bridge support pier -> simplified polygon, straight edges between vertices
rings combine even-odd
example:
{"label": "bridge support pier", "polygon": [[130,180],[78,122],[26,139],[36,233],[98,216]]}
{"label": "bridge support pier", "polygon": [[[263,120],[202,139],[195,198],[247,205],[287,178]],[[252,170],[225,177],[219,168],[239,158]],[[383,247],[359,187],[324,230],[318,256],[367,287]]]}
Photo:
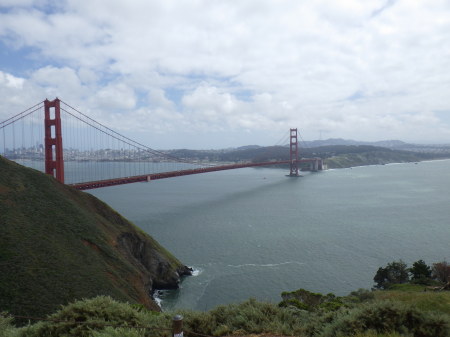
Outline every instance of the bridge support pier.
{"label": "bridge support pier", "polygon": [[60,100],[57,98],[50,102],[47,98],[44,102],[45,114],[45,120],[44,124],[45,130],[45,173],[51,175],[56,178],[59,182],[64,183],[64,163],[63,158],[62,135],[61,127],[60,106]]}

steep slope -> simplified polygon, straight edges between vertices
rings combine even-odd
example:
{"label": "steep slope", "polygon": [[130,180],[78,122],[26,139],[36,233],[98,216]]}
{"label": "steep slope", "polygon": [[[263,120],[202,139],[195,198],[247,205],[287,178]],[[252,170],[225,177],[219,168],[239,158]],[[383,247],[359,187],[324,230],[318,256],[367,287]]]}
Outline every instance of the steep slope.
{"label": "steep slope", "polygon": [[51,177],[37,171],[26,168],[0,157],[0,311],[5,310],[17,315],[26,314],[40,315],[52,312],[60,306],[81,298],[88,298],[98,295],[109,295],[119,300],[142,304],[155,310],[159,309],[150,295],[155,288],[176,288],[182,275],[190,274],[189,268],[183,265],[153,239],[121,216],[107,205],[89,194],[77,191],[59,183]]}

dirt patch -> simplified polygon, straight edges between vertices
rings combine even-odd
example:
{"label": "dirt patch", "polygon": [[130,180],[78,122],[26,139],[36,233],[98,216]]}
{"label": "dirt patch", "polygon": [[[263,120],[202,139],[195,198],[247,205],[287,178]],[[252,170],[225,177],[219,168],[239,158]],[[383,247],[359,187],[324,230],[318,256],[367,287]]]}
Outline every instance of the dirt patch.
{"label": "dirt patch", "polygon": [[102,251],[101,250],[97,245],[87,240],[84,240],[83,238],[82,242],[85,246],[89,247],[98,252]]}
{"label": "dirt patch", "polygon": [[10,192],[11,190],[11,188],[4,186],[0,185],[0,194],[6,194]]}

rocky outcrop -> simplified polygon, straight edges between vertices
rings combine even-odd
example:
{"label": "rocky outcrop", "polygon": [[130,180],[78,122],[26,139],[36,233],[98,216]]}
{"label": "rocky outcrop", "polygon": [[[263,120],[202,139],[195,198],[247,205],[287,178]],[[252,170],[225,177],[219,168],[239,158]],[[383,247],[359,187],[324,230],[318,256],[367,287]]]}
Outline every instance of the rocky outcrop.
{"label": "rocky outcrop", "polygon": [[161,247],[155,246],[155,243],[136,233],[125,232],[121,234],[117,240],[119,248],[139,270],[141,270],[145,279],[143,280],[150,294],[157,289],[178,289],[182,276],[191,275],[192,269],[167,256],[167,253],[164,254],[160,251]]}

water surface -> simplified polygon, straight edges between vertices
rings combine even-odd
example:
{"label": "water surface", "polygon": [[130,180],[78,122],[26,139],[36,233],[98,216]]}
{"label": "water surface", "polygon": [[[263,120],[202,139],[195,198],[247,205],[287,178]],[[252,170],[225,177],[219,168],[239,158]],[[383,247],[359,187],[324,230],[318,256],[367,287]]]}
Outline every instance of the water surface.
{"label": "water surface", "polygon": [[450,193],[450,161],[428,162],[372,166],[308,173],[299,178],[285,177],[286,171],[280,169],[248,168],[98,189],[90,192],[105,201],[122,214],[150,234],[186,264],[195,268],[196,276],[185,278],[180,290],[163,293],[162,299],[163,308],[186,308],[206,310],[221,304],[242,301],[250,297],[275,302],[280,301],[280,292],[303,288],[313,291],[343,295],[358,288],[371,288],[376,269],[394,260],[402,259],[409,264],[420,259],[430,263],[450,259]]}

